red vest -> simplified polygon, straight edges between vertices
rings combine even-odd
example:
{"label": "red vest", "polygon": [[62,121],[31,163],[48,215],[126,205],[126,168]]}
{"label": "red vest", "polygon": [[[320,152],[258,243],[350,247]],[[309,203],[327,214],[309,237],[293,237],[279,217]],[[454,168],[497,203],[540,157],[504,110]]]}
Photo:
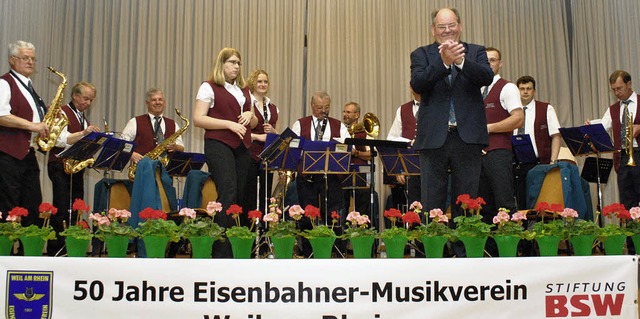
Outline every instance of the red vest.
{"label": "red vest", "polygon": [[535,136],[535,141],[538,154],[539,164],[549,164],[551,159],[551,137],[549,136],[549,132],[547,120],[547,109],[549,104],[545,102],[535,101],[535,114],[534,125],[533,129]]}
{"label": "red vest", "polygon": [[[153,126],[150,118],[148,114],[144,114],[136,117],[136,136],[133,143],[136,143],[135,151],[143,155],[144,155],[154,149],[157,145],[154,139]],[[163,121],[165,121],[165,128],[164,135],[165,139],[169,137],[174,133],[176,128],[175,123],[173,120],[163,116]]]}
{"label": "red vest", "polygon": [[414,100],[401,105],[400,110],[401,121],[402,125],[402,129],[401,136],[411,140],[415,139],[417,125],[416,124],[416,117],[413,112]]}
{"label": "red vest", "polygon": [[[301,136],[308,140],[311,140],[312,116],[309,116],[299,119],[301,129],[300,136]],[[340,137],[340,133],[341,123],[339,120],[329,117],[328,116],[328,121],[331,134],[331,139]]]}
{"label": "red vest", "polygon": [[[624,138],[621,134],[621,127],[620,116],[621,112],[620,101],[619,101],[614,104],[610,106],[610,114],[612,121],[613,141],[615,150],[619,150],[622,149],[622,139]],[[615,152],[613,157],[614,161],[614,168],[617,173],[620,166],[620,160],[621,156],[620,152]],[[640,124],[640,117],[638,114],[638,105],[636,105],[636,113],[634,124]],[[640,145],[640,137],[636,137],[636,142]],[[640,101],[640,95],[638,95],[638,101]]]}
{"label": "red vest", "polygon": [[[206,81],[213,89],[215,97],[215,106],[209,109],[207,115],[214,118],[232,121],[237,123],[238,118],[241,114],[238,102],[235,97],[224,88],[210,81]],[[242,140],[233,132],[227,129],[206,129],[204,137],[210,139],[218,140],[233,149],[238,148],[243,143],[248,150],[251,146],[251,142],[250,127],[247,127],[247,131]],[[245,102],[242,108],[242,112],[251,111],[251,100],[249,90],[245,87],[242,91],[245,97]]]}
{"label": "red vest", "polygon": [[[251,130],[252,133],[257,134],[265,134],[263,124],[265,124],[264,117],[262,113],[257,110],[257,106],[254,106],[254,113],[258,119],[258,123],[256,127]],[[265,143],[260,141],[254,140],[251,145],[251,156],[255,161],[259,161],[259,155],[264,149]],[[269,123],[275,128],[278,117],[277,108],[275,104],[269,103],[268,106],[270,114]]]}
{"label": "red vest", "polygon": [[[30,145],[31,132],[25,130],[0,126],[0,151],[20,160],[25,158],[29,151]],[[15,116],[22,118],[30,122],[33,122],[33,111],[29,103],[20,90],[17,83],[9,72],[0,77],[5,80],[9,86],[11,94],[11,98],[9,102],[11,109],[10,113]]]}
{"label": "red vest", "polygon": [[[505,119],[510,116],[509,112],[502,107],[500,101],[500,94],[504,86],[509,82],[501,78],[494,84],[494,85],[484,100],[487,124],[495,123]],[[483,151],[488,152],[497,149],[505,149],[512,150],[511,139],[513,133],[511,130],[510,132],[494,133],[489,134],[489,145]]]}
{"label": "red vest", "polygon": [[[69,104],[68,104],[61,107],[62,111],[64,112],[68,119],[68,124],[67,129],[69,133],[74,133],[82,131],[84,129],[81,125],[75,113],[71,108]],[[49,162],[62,162],[62,159],[58,158],[55,154],[60,153],[65,148],[55,147],[51,151],[49,157]],[[87,126],[89,125],[88,119],[85,119]]]}

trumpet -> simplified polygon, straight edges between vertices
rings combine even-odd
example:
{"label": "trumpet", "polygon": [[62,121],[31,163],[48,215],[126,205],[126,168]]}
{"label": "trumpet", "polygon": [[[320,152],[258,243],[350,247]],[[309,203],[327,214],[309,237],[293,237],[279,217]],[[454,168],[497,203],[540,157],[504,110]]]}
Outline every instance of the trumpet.
{"label": "trumpet", "polygon": [[353,138],[356,133],[364,132],[368,135],[375,138],[379,135],[380,123],[376,115],[369,112],[364,115],[362,123],[353,124],[348,127],[349,134]]}
{"label": "trumpet", "polygon": [[[625,145],[624,145],[628,156],[628,160],[625,166],[632,166],[630,167],[636,166],[633,155],[633,117],[631,112],[627,111],[625,116],[624,121],[626,121],[625,135],[624,139]],[[625,104],[625,110],[628,108]]]}

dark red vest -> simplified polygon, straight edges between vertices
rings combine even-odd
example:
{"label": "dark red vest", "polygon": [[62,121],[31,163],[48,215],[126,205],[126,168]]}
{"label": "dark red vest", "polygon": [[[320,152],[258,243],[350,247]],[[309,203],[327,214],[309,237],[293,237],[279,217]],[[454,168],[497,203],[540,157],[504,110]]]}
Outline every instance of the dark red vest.
{"label": "dark red vest", "polygon": [[549,136],[549,132],[547,120],[547,109],[549,104],[545,102],[535,101],[535,115],[534,124],[533,131],[534,129],[536,147],[538,152],[538,158],[540,164],[549,164],[551,159],[551,137]]}
{"label": "dark red vest", "polygon": [[[613,141],[615,150],[622,150],[622,138],[624,138],[621,134],[621,124],[620,119],[621,109],[620,100],[614,104],[610,106],[610,114],[612,121]],[[614,168],[617,173],[620,166],[620,160],[621,156],[620,152],[615,152],[613,157],[614,161]],[[640,117],[638,114],[639,108],[637,104],[636,106],[635,117],[634,124],[640,124]],[[640,137],[636,137],[636,142],[640,145]],[[638,101],[640,101],[640,95],[638,95]]]}
{"label": "dark red vest", "polygon": [[[487,124],[495,123],[505,119],[510,116],[509,112],[502,107],[500,101],[500,94],[504,86],[509,82],[501,78],[494,84],[494,85],[484,100]],[[511,130],[510,132],[494,133],[489,134],[489,145],[483,151],[488,152],[497,149],[505,149],[512,150],[511,139],[513,133]]]}
{"label": "dark red vest", "polygon": [[[237,122],[238,118],[241,114],[240,107],[236,98],[223,87],[216,84],[210,81],[206,81],[213,89],[215,97],[215,106],[209,110],[207,115],[214,118]],[[248,150],[251,146],[251,138],[250,134],[251,128],[247,126],[247,131],[242,140],[233,132],[227,129],[206,129],[204,137],[210,139],[218,140],[233,149],[238,148],[243,143]],[[249,90],[243,87],[242,91],[245,97],[245,102],[242,106],[242,112],[251,111],[251,100]]]}
{"label": "dark red vest", "polygon": [[[133,143],[136,143],[135,151],[143,155],[144,155],[154,149],[157,145],[154,140],[153,127],[149,114],[145,114],[136,117],[136,136]],[[175,123],[173,120],[163,116],[163,121],[165,121],[165,128],[164,135],[165,139],[171,136],[175,132],[176,128]]]}
{"label": "dark red vest", "polygon": [[[263,124],[265,124],[264,117],[262,113],[254,105],[254,113],[258,119],[258,123],[256,127],[252,129],[251,133],[258,134],[265,134]],[[255,161],[259,161],[259,154],[264,150],[265,143],[260,141],[254,140],[251,145],[251,156]],[[277,108],[275,104],[269,103],[268,106],[270,114],[269,123],[275,128],[278,117]]]}
{"label": "dark red vest", "polygon": [[[24,159],[29,152],[30,144],[31,132],[25,130],[0,126],[0,151],[5,153],[17,159]],[[11,107],[10,113],[15,116],[22,118],[30,122],[33,122],[33,111],[29,103],[20,90],[17,83],[9,72],[0,77],[5,80],[9,84],[11,95],[10,103]]]}
{"label": "dark red vest", "polygon": [[[69,133],[74,133],[82,131],[84,129],[81,125],[75,113],[71,108],[69,104],[68,104],[61,107],[62,111],[64,112],[68,119],[68,124],[67,129]],[[60,153],[65,148],[55,147],[51,151],[49,157],[49,162],[61,162],[63,160],[54,155]],[[85,119],[87,124],[88,127],[89,121]]]}
{"label": "dark red vest", "polygon": [[412,140],[415,139],[417,125],[416,124],[416,118],[413,112],[414,101],[403,104],[400,108],[400,112],[402,127],[402,131],[401,133],[402,137]]}
{"label": "dark red vest", "polygon": [[[300,136],[301,136],[308,140],[311,140],[312,116],[309,116],[299,119],[301,129]],[[328,118],[328,122],[331,134],[331,139],[340,137],[340,133],[341,123],[339,120],[329,117]]]}

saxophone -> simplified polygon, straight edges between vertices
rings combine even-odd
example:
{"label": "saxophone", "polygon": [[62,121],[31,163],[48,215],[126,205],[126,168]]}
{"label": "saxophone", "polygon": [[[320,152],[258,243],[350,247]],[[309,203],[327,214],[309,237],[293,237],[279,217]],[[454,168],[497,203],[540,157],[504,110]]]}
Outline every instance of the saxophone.
{"label": "saxophone", "polygon": [[636,166],[633,155],[634,154],[633,143],[633,117],[630,111],[627,111],[624,119],[622,120],[626,121],[625,135],[624,140],[625,144],[624,146],[628,156],[628,160],[626,166],[632,167]]}
{"label": "saxophone", "polygon": [[[159,159],[160,161],[165,167],[168,163],[168,158],[160,158],[161,155],[166,152],[169,145],[175,143],[178,137],[184,133],[190,124],[189,120],[181,115],[180,111],[176,107],[175,110],[176,114],[185,122],[185,125],[178,130],[159,144],[152,150],[143,156],[153,160]],[[137,167],[137,163],[132,162],[129,167],[128,173],[128,177],[132,182],[135,178],[135,172]]]}
{"label": "saxophone", "polygon": [[49,108],[42,121],[44,123],[49,127],[49,135],[42,138],[38,136],[35,140],[38,145],[40,150],[47,153],[55,144],[62,131],[68,124],[68,119],[61,108],[63,100],[64,91],[67,85],[67,79],[65,75],[57,71],[51,67],[48,67],[49,70],[62,78],[62,81],[58,87],[57,91]]}
{"label": "saxophone", "polygon": [[65,173],[69,175],[75,174],[88,167],[92,167],[95,162],[95,158],[90,158],[82,161],[74,159],[67,158],[63,160],[63,164]]}

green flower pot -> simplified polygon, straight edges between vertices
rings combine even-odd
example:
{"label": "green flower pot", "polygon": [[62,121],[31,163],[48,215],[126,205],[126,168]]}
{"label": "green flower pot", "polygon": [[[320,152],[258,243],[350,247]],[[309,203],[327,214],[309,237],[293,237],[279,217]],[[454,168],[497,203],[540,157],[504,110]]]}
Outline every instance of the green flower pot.
{"label": "green flower pot", "polygon": [[351,246],[352,244],[353,256],[355,258],[371,258],[373,244],[376,239],[372,236],[359,236],[350,238]]}
{"label": "green flower pot", "polygon": [[559,243],[562,237],[556,236],[541,236],[536,238],[536,242],[538,243],[539,253],[540,256],[557,256],[558,254]]}
{"label": "green flower pot", "polygon": [[517,257],[517,251],[518,245],[521,239],[520,237],[511,235],[499,235],[494,237],[494,241],[495,239],[497,245],[498,251],[500,257]]}
{"label": "green flower pot", "polygon": [[624,249],[624,245],[626,241],[627,237],[626,235],[616,235],[614,236],[608,236],[603,242],[604,247],[606,255],[623,255]]}
{"label": "green flower pot", "polygon": [[447,243],[448,239],[443,236],[434,236],[430,237],[426,236],[422,236],[420,239],[424,245],[425,253],[426,258],[442,258],[443,256],[445,244]]}
{"label": "green flower pot", "polygon": [[591,235],[581,235],[579,236],[575,236],[570,239],[573,248],[574,256],[591,256],[592,254],[593,244],[597,236]]}
{"label": "green flower pot", "polygon": [[228,237],[232,248],[233,257],[236,259],[250,259],[252,251],[253,244],[255,241],[255,237],[248,238]]}
{"label": "green flower pot", "polygon": [[23,245],[24,256],[42,256],[45,242],[41,237],[37,236],[22,236],[19,238]]}
{"label": "green flower pot", "polygon": [[144,236],[143,239],[147,255],[147,258],[164,258],[167,245],[169,241],[169,237],[165,236]]}
{"label": "green flower pot", "polygon": [[386,249],[387,254],[387,258],[404,258],[404,253],[408,240],[405,236],[399,236],[397,237],[392,237],[383,239]]}
{"label": "green flower pot", "polygon": [[80,239],[72,237],[65,237],[65,241],[67,252],[67,257],[86,257],[87,252],[90,240],[91,239]]}
{"label": "green flower pot", "polygon": [[9,256],[14,243],[14,241],[11,241],[8,236],[0,236],[0,256]]}
{"label": "green flower pot", "polygon": [[486,242],[488,237],[487,236],[479,237],[461,236],[460,239],[464,244],[466,253],[466,257],[471,258],[479,258],[484,257],[484,250]]}
{"label": "green flower pot", "polygon": [[326,259],[331,258],[331,254],[336,237],[317,237],[313,238],[309,238],[309,241],[312,247],[313,255],[314,259]]}
{"label": "green flower pot", "polygon": [[105,242],[108,255],[108,257],[115,258],[122,258],[127,257],[127,251],[129,240],[129,238],[125,236],[110,236],[106,238],[105,237],[104,242]]}
{"label": "green flower pot", "polygon": [[276,259],[289,259],[293,258],[293,252],[296,241],[296,238],[293,236],[288,236],[284,237],[272,237],[270,238],[273,245],[274,254]]}
{"label": "green flower pot", "polygon": [[635,248],[636,254],[640,254],[640,234],[636,234],[632,236],[630,236]]}
{"label": "green flower pot", "polygon": [[191,244],[192,258],[201,259],[206,259],[212,257],[212,253],[213,243],[215,242],[215,238],[207,236],[194,236],[187,238]]}

